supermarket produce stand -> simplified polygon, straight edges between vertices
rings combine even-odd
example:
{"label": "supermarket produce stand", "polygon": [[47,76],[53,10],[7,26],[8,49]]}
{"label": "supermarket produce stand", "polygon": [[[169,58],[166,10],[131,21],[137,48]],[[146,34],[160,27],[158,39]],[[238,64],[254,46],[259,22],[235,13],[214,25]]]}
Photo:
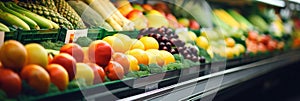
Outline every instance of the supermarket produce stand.
{"label": "supermarket produce stand", "polygon": [[[49,100],[47,101],[59,100],[117,100],[125,101],[132,100],[190,100],[194,100],[208,97],[209,98],[216,93],[221,94],[226,90],[230,90],[231,94],[235,94],[231,92],[239,91],[237,89],[231,88],[235,86],[269,73],[278,69],[286,65],[300,61],[300,54],[298,54],[300,50],[292,50],[294,51],[280,52],[276,52],[271,54],[253,57],[240,58],[226,61],[226,70],[221,71],[212,73],[211,68],[217,68],[212,66],[218,66],[218,62],[211,66],[211,63],[205,64],[200,65],[202,66],[197,66],[180,70],[169,71],[165,73],[157,74],[139,78],[129,78],[118,81],[109,82],[102,84],[93,86],[87,88],[70,90],[65,92],[52,94],[53,95],[45,95],[35,98],[31,100]],[[229,96],[227,92],[225,95]],[[219,97],[218,95],[216,99]]]}

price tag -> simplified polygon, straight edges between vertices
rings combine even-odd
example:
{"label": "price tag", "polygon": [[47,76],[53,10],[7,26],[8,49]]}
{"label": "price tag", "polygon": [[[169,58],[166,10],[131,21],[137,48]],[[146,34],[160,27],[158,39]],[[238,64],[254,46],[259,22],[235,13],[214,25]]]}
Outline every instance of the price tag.
{"label": "price tag", "polygon": [[146,85],[145,88],[145,92],[153,90],[158,88],[158,83],[154,83],[152,84]]}
{"label": "price tag", "polygon": [[4,42],[5,32],[0,32],[0,45],[1,47]]}
{"label": "price tag", "polygon": [[88,32],[88,29],[83,29],[81,30],[68,30],[66,34],[65,41],[65,43],[72,43],[76,41],[79,37],[86,37]]}

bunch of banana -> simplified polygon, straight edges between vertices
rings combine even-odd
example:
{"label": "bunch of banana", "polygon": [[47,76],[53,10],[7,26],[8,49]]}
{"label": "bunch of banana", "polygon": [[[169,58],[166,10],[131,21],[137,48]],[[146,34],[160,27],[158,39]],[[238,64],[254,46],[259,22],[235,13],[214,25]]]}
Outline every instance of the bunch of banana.
{"label": "bunch of banana", "polygon": [[86,27],[83,22],[81,18],[71,6],[64,0],[53,0],[55,3],[55,5],[57,9],[58,13],[59,13],[68,20],[72,23],[75,28],[84,28]]}
{"label": "bunch of banana", "polygon": [[9,32],[10,30],[7,26],[2,23],[0,23],[0,31]]}
{"label": "bunch of banana", "polygon": [[69,29],[73,29],[74,28],[72,24],[65,18],[55,11],[52,10],[47,8],[47,7],[39,5],[37,5],[30,3],[19,2],[18,5],[27,9],[33,12],[34,13],[38,14],[45,17],[46,18],[65,27]]}

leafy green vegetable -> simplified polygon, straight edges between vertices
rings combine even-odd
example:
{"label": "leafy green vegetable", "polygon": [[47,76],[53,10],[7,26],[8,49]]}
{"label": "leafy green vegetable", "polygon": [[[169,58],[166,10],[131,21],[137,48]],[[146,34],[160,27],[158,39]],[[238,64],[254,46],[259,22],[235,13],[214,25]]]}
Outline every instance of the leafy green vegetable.
{"label": "leafy green vegetable", "polygon": [[211,58],[207,51],[205,49],[198,47],[199,50],[198,53],[199,56],[204,56],[207,62],[211,62],[212,59]]}
{"label": "leafy green vegetable", "polygon": [[141,71],[150,71],[148,66],[143,64],[139,64],[140,70]]}
{"label": "leafy green vegetable", "polygon": [[126,77],[131,77],[136,78],[140,77],[147,76],[150,74],[148,71],[133,71],[128,73],[127,72]]}
{"label": "leafy green vegetable", "polygon": [[183,68],[183,64],[181,62],[177,61],[176,62],[170,63],[164,66],[163,68],[167,70],[177,70]]}
{"label": "leafy green vegetable", "polygon": [[75,44],[76,43],[82,47],[88,47],[92,41],[90,38],[86,37],[80,37],[76,40]]}
{"label": "leafy green vegetable", "polygon": [[176,61],[180,61],[179,62],[183,61],[184,57],[182,55],[178,54],[173,54],[174,57]]}
{"label": "leafy green vegetable", "polygon": [[64,42],[60,41],[54,42],[56,43],[52,42],[50,41],[52,40],[47,40],[49,41],[45,41],[40,43],[44,48],[49,49],[60,50],[60,49],[64,44],[65,46]]}
{"label": "leafy green vegetable", "polygon": [[148,67],[149,65],[149,69],[151,74],[160,73],[164,72],[163,68],[161,67],[157,64],[149,64]]}

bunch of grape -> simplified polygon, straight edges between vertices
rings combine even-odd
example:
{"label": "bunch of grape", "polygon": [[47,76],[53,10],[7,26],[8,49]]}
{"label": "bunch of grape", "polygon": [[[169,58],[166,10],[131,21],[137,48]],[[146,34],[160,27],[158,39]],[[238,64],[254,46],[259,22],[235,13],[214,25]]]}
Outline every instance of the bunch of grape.
{"label": "bunch of grape", "polygon": [[141,30],[138,36],[138,40],[139,39],[144,36],[147,36],[155,38],[158,41],[159,45],[159,50],[165,50],[171,53],[172,54],[180,54],[186,59],[188,59],[194,62],[198,62],[203,63],[205,62],[205,58],[202,56],[198,56],[198,50],[194,47],[188,46],[190,47],[185,46],[185,42],[184,42],[178,38],[178,35],[174,33],[172,29],[164,27],[159,28],[155,28],[149,27],[151,28],[146,28]]}

